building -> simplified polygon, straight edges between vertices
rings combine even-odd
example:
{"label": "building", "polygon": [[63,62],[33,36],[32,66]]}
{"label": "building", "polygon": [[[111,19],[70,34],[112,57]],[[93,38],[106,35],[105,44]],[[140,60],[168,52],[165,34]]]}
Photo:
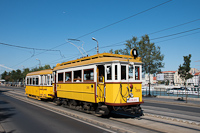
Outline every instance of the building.
{"label": "building", "polygon": [[[194,68],[191,68],[191,70],[189,72],[194,76],[186,81],[187,85],[189,85],[197,87],[200,85],[200,71]],[[183,86],[184,85],[184,81],[182,80],[178,74],[178,69],[175,73],[174,77],[174,81],[175,85],[178,85]]]}
{"label": "building", "polygon": [[157,81],[164,81],[166,84],[168,81],[169,85],[175,84],[174,83],[174,76],[176,72],[177,71],[162,71],[164,72],[159,72],[161,73],[157,74]]}
{"label": "building", "polygon": [[[149,74],[145,74],[143,77],[142,82],[143,87],[144,86],[148,86],[149,82]],[[155,82],[153,78],[153,74],[150,74],[150,82],[151,84],[155,84]]]}

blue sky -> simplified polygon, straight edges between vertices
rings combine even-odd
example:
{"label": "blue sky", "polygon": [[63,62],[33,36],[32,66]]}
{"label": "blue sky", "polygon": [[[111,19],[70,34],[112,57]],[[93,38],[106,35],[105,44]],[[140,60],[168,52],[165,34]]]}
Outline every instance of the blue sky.
{"label": "blue sky", "polygon": [[[42,65],[49,64],[54,67],[57,63],[59,63],[81,57],[80,53],[76,47],[66,42],[67,39],[73,39],[78,38],[81,42],[72,42],[78,46],[82,46],[83,41],[84,43],[83,48],[91,55],[96,54],[96,42],[91,39],[94,37],[99,41],[100,53],[107,52],[112,48],[113,50],[125,48],[123,44],[134,36],[138,36],[139,40],[141,36],[174,26],[189,22],[191,23],[157,33],[149,35],[152,42],[161,47],[161,53],[165,55],[164,59],[165,67],[161,69],[164,71],[176,71],[179,65],[183,63],[183,56],[191,54],[191,67],[194,68],[200,69],[200,62],[195,62],[200,60],[199,48],[200,50],[200,28],[200,19],[200,7],[199,9],[200,1],[198,0],[173,0],[163,5],[103,29],[95,32],[94,31],[128,17],[165,2],[169,0],[72,0],[0,0],[0,43],[15,45],[32,48],[58,50],[60,51],[48,51],[46,52],[38,50],[26,49],[0,45],[0,64],[13,69],[33,68],[40,65],[36,58],[40,60]],[[191,30],[195,28],[196,30],[177,35],[159,39],[154,39],[160,37]],[[0,73],[6,70],[10,70],[0,67]],[[105,47],[111,45],[113,47]]]}

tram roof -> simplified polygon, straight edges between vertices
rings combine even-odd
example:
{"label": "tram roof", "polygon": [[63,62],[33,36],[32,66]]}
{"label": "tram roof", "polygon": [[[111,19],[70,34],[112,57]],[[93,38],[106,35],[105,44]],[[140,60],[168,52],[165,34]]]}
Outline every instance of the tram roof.
{"label": "tram roof", "polygon": [[70,61],[64,62],[60,64],[59,62],[53,70],[56,70],[72,67],[86,65],[98,63],[109,62],[115,61],[128,62],[129,59],[129,62],[135,62],[142,63],[142,62],[140,57],[134,58],[133,56],[127,55],[123,55],[107,53],[103,53],[101,54],[97,54],[92,56],[86,57],[85,57],[78,59]]}
{"label": "tram roof", "polygon": [[48,69],[39,71],[32,72],[27,74],[27,76],[39,75],[52,74],[52,69]]}

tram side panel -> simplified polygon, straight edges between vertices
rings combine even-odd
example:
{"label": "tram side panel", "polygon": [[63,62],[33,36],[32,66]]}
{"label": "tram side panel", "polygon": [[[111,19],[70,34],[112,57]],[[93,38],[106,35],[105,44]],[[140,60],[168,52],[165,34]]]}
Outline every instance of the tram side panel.
{"label": "tram side panel", "polygon": [[58,83],[57,86],[57,97],[62,98],[72,99],[82,101],[88,102],[95,103],[95,85],[96,87],[95,83]]}

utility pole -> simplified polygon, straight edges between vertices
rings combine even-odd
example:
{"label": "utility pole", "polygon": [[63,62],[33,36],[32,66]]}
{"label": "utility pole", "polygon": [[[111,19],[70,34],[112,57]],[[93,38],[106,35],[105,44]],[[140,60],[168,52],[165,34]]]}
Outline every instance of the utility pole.
{"label": "utility pole", "polygon": [[93,40],[97,42],[97,54],[99,54],[99,49],[98,42],[93,36],[92,39]]}

